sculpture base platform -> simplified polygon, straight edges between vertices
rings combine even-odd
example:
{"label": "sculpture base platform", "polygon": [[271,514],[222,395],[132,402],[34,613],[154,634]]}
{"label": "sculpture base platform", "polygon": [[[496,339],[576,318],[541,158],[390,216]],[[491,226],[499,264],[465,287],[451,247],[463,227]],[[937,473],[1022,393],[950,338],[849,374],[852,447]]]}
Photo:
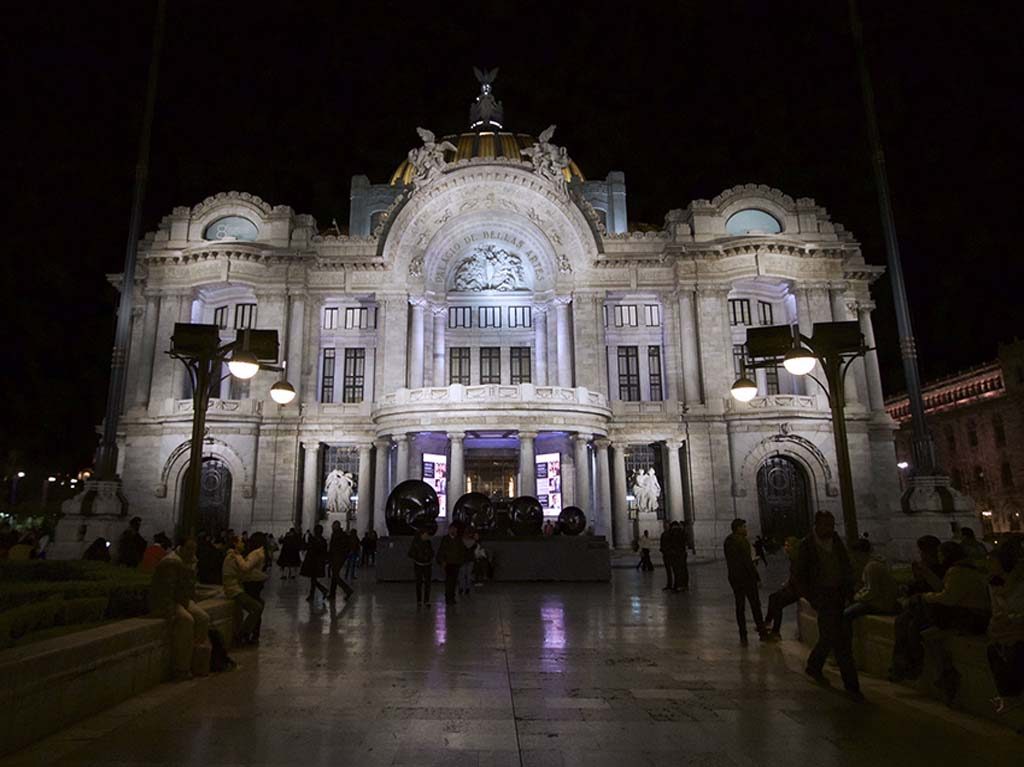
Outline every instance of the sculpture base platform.
{"label": "sculpture base platform", "polygon": [[57,523],[53,541],[46,552],[49,559],[79,559],[89,545],[98,537],[103,537],[115,545],[120,535],[127,527],[128,502],[124,495],[119,481],[87,480],[79,493],[61,504],[62,517]]}
{"label": "sculpture base platform", "polygon": [[977,533],[981,533],[975,516],[973,500],[954,489],[948,476],[911,476],[901,498],[901,513],[891,518],[888,527],[890,538],[888,554],[895,560],[908,561],[916,557],[916,540],[923,535],[933,535],[944,541],[952,537],[953,526],[972,526]]}
{"label": "sculpture base platform", "polygon": [[[605,537],[581,536],[567,536],[488,538],[480,541],[491,556],[494,567],[494,580],[502,582],[557,581],[564,582],[608,582],[611,576],[610,548]],[[413,564],[407,556],[412,537],[382,537],[378,543],[375,568],[377,581],[385,582],[413,582]],[[444,576],[442,568],[434,564],[434,580],[443,580]],[[435,553],[440,543],[441,536],[433,538]]]}

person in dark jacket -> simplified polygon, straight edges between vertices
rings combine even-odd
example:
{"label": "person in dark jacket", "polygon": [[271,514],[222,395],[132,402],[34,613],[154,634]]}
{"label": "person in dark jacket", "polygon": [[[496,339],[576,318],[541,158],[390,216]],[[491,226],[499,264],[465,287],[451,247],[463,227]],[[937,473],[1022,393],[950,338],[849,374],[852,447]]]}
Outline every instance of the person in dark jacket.
{"label": "person in dark jacket", "polygon": [[137,516],[130,520],[128,529],[123,532],[119,539],[117,550],[117,564],[132,568],[137,568],[141,562],[143,554],[148,546],[145,538],[141,536],[140,531],[142,519]]}
{"label": "person in dark jacket", "polygon": [[282,579],[294,579],[296,570],[302,565],[301,554],[302,540],[293,526],[282,538],[277,562],[282,570]]}
{"label": "person in dark jacket", "polygon": [[669,590],[675,593],[688,590],[689,581],[687,565],[686,536],[679,521],[673,521],[660,538],[660,549],[663,556],[667,577],[667,587],[663,590]]}
{"label": "person in dark jacket", "polygon": [[346,601],[352,594],[354,589],[342,577],[342,570],[345,565],[349,550],[349,537],[342,529],[340,521],[335,520],[332,524],[331,538],[328,547],[328,559],[330,575],[329,599],[333,601],[336,597],[337,588],[340,584],[345,596]]}
{"label": "person in dark jacket", "polygon": [[758,592],[760,577],[753,560],[753,554],[749,539],[745,520],[737,518],[731,522],[731,534],[725,538],[723,548],[727,566],[729,583],[734,593],[735,611],[741,644],[747,644],[746,605],[749,602],[756,629],[761,639],[766,641],[767,633],[764,621]]}
{"label": "person in dark jacket", "polygon": [[854,700],[863,701],[852,650],[852,623],[843,620],[843,612],[854,593],[854,578],[852,566],[846,549],[835,530],[835,516],[826,511],[820,511],[815,514],[813,531],[800,542],[795,572],[799,593],[808,600],[817,613],[818,641],[808,657],[805,672],[820,684],[828,684],[822,670],[829,653],[833,653],[838,664],[845,689]]}
{"label": "person in dark jacket", "polygon": [[448,605],[455,604],[458,573],[460,568],[466,560],[467,551],[461,540],[462,526],[458,524],[451,524],[448,529],[447,535],[443,538],[438,548],[437,561],[445,570],[445,600]]}
{"label": "person in dark jacket", "polygon": [[329,590],[318,580],[324,577],[328,551],[327,542],[323,535],[323,528],[320,524],[316,525],[307,545],[306,554],[300,569],[300,575],[310,578],[310,589],[306,601],[313,602],[317,590],[326,598]]}
{"label": "person in dark jacket", "polygon": [[422,530],[414,537],[407,555],[413,560],[416,591],[417,607],[421,604],[430,606],[430,594],[434,553],[431,533],[426,530]]}

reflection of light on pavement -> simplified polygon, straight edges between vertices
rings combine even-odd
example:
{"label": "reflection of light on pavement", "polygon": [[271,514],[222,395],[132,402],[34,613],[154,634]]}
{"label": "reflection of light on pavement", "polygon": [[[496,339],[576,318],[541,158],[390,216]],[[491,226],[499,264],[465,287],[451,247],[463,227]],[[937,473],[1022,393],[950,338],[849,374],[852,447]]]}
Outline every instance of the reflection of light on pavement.
{"label": "reflection of light on pavement", "polygon": [[641,612],[641,602],[639,596],[632,596],[630,600],[631,613],[638,616]]}
{"label": "reflection of light on pavement", "polygon": [[439,610],[434,613],[435,617],[435,644],[442,645],[446,643],[446,610]]}
{"label": "reflection of light on pavement", "polygon": [[548,648],[564,649],[566,645],[564,618],[564,608],[560,603],[554,605],[541,607],[541,618],[543,623],[544,637],[543,647]]}

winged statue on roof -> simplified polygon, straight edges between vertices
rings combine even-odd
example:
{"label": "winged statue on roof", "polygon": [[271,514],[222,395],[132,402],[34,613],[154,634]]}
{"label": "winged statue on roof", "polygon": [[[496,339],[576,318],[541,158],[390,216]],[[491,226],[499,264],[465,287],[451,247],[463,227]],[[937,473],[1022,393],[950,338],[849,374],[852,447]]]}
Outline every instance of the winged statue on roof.
{"label": "winged statue on roof", "polygon": [[408,154],[408,161],[414,167],[413,182],[417,184],[426,183],[441,173],[447,164],[444,155],[446,151],[456,152],[456,147],[449,141],[445,140],[438,143],[433,132],[421,127],[417,127],[417,132],[424,145],[413,149]]}
{"label": "winged statue on roof", "polygon": [[566,148],[550,143],[557,125],[551,125],[539,134],[537,142],[530,147],[520,150],[523,156],[529,158],[536,173],[549,180],[556,183],[562,191],[566,191],[566,187],[564,171],[569,165],[569,158]]}

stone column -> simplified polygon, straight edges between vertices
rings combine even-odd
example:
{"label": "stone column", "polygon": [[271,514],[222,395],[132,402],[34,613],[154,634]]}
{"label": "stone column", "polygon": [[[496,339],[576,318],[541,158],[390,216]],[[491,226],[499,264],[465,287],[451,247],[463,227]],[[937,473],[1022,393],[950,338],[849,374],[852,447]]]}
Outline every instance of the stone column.
{"label": "stone column", "polygon": [[[846,400],[847,403],[864,401],[865,385],[865,379],[863,359],[857,359],[852,363],[844,380]],[[852,319],[846,296],[846,287],[833,285],[830,289],[831,317],[834,322],[844,322]]]}
{"label": "stone column", "polygon": [[175,322],[180,321],[179,314],[184,297],[180,294],[163,294],[159,300],[159,313],[155,340],[150,391],[148,400],[151,413],[159,412],[166,399],[178,397],[173,391],[173,382],[177,368],[182,368],[182,363],[164,353],[170,349]]}
{"label": "stone column", "polygon": [[540,386],[548,385],[547,338],[548,334],[547,323],[547,305],[533,305],[532,310],[532,317],[534,325],[534,373],[532,377],[533,383]]}
{"label": "stone column", "polygon": [[[323,296],[305,297],[300,325],[303,336],[300,346],[304,347],[308,345],[310,351],[308,355],[301,353],[298,358],[301,374],[296,374],[292,383],[298,387],[298,398],[301,403],[309,405],[318,401],[320,394],[320,365],[322,356],[321,341],[322,323],[324,303]],[[336,385],[340,380],[337,375],[343,362],[336,359]]]}
{"label": "stone column", "polygon": [[[295,387],[297,395],[295,402],[304,402],[302,387],[303,381],[302,373],[305,341],[305,300],[303,295],[293,294],[289,299],[287,332],[286,365],[285,375],[288,381]],[[318,350],[314,349],[313,352],[314,358]]]}
{"label": "stone column", "polygon": [[448,472],[447,502],[449,518],[456,502],[465,492],[464,457],[463,453],[464,449],[463,441],[465,436],[463,432],[449,432],[448,436],[450,443],[450,454]]}
{"label": "stone column", "polygon": [[141,343],[135,358],[138,369],[138,378],[136,384],[136,390],[132,397],[133,404],[142,407],[148,405],[152,383],[156,345],[157,328],[159,315],[159,296],[153,295],[147,295],[146,300]]}
{"label": "stone column", "polygon": [[373,527],[378,530],[378,535],[383,534],[386,529],[385,511],[387,498],[389,492],[388,477],[390,442],[389,438],[381,438],[374,441],[375,454],[375,469],[373,499]]}
{"label": "stone column", "polygon": [[686,405],[692,407],[702,402],[700,382],[700,361],[698,349],[697,330],[694,315],[693,290],[685,287],[679,294],[679,324],[683,389],[683,400]]}
{"label": "stone column", "polygon": [[595,527],[597,532],[605,536],[611,545],[613,537],[612,508],[612,496],[609,460],[609,449],[611,442],[606,438],[595,435],[594,444],[597,461],[597,502],[595,506]]}
{"label": "stone column", "polygon": [[728,289],[721,286],[710,286],[700,290],[698,294],[699,312],[699,333],[704,399],[709,412],[720,413],[724,411],[726,398],[731,397],[729,393],[734,380],[732,360],[732,337],[728,317],[728,306],[726,300]]}
{"label": "stone column", "polygon": [[362,534],[373,525],[372,514],[372,494],[370,485],[371,479],[371,445],[365,444],[358,447],[358,476],[356,522],[356,529]]}
{"label": "stone column", "polygon": [[[868,398],[871,411],[884,411],[884,398],[878,362],[877,352],[871,351],[866,354],[864,358],[867,382]],[[866,346],[870,348],[875,347],[875,339],[871,317],[871,312],[875,305],[869,302],[865,302],[858,305],[858,318]]]}
{"label": "stone column", "polygon": [[409,439],[407,434],[398,434],[393,436],[397,446],[396,451],[396,462],[395,485],[399,484],[409,478]]}
{"label": "stone column", "polygon": [[567,297],[557,297],[555,301],[556,326],[557,370],[557,385],[561,387],[573,387],[572,358],[573,353],[570,335],[570,319],[569,304],[571,299]]}
{"label": "stone column", "polygon": [[563,508],[573,505],[578,505],[576,502],[576,490],[575,461],[571,452],[560,453],[561,457],[562,491],[562,502]]}
{"label": "stone column", "polygon": [[680,441],[670,439],[665,442],[667,463],[668,507],[667,520],[684,522],[685,516],[684,512],[682,478],[679,460]]}
{"label": "stone column", "polygon": [[[606,393],[608,377],[606,372],[607,356],[605,352],[604,327],[600,315],[600,307],[603,301],[597,293],[578,291],[573,296],[571,328],[571,356],[572,368],[575,372],[575,385],[595,392]],[[641,355],[642,363],[646,364],[646,347]],[[559,356],[563,355],[560,349]]]}
{"label": "stone column", "polygon": [[424,380],[424,318],[426,301],[422,298],[418,297],[410,300],[411,310],[411,331],[409,337],[409,355],[408,386],[412,389],[422,388]]}
{"label": "stone column", "polygon": [[671,401],[682,401],[682,392],[680,388],[681,371],[680,358],[680,339],[676,331],[679,326],[676,318],[677,310],[677,303],[672,295],[662,293],[659,297],[661,302],[662,389],[662,398]]}
{"label": "stone column", "polygon": [[615,548],[622,548],[631,545],[631,527],[628,512],[628,494],[625,461],[624,446],[618,444],[612,452],[613,511],[613,525],[612,536]]}
{"label": "stone column", "polygon": [[[287,320],[287,297],[282,293],[256,293],[257,301],[257,328],[277,331],[279,340],[279,359],[274,362],[280,362],[281,348],[280,343],[283,338]],[[270,397],[270,388],[279,379],[276,373],[264,372],[249,380],[249,398],[273,403]]]}
{"label": "stone column", "polygon": [[575,477],[575,504],[583,510],[590,518],[592,513],[590,475],[590,464],[588,450],[588,437],[578,434],[573,437],[574,449]]}
{"label": "stone column", "polygon": [[[805,286],[796,288],[797,320],[799,331],[804,336],[811,337],[813,333],[813,318],[811,304],[810,289]],[[794,376],[798,386],[802,386],[804,394],[814,396],[821,392],[821,388],[811,379],[807,376]],[[817,365],[812,373],[818,371]]]}
{"label": "stone column", "polygon": [[403,295],[385,294],[379,300],[383,313],[382,328],[378,329],[378,362],[377,389],[380,394],[386,394],[403,387],[407,379],[406,363],[408,340],[408,298]]}
{"label": "stone column", "polygon": [[447,307],[443,305],[436,305],[432,307],[433,323],[433,376],[432,385],[436,387],[447,386],[445,366],[446,358],[446,342],[445,338],[447,322]]}
{"label": "stone column", "polygon": [[520,447],[519,495],[536,496],[535,440],[537,432],[519,431]]}
{"label": "stone column", "polygon": [[303,483],[302,521],[303,533],[306,529],[311,530],[317,522],[319,508],[320,492],[318,470],[319,442],[303,442],[304,458]]}

